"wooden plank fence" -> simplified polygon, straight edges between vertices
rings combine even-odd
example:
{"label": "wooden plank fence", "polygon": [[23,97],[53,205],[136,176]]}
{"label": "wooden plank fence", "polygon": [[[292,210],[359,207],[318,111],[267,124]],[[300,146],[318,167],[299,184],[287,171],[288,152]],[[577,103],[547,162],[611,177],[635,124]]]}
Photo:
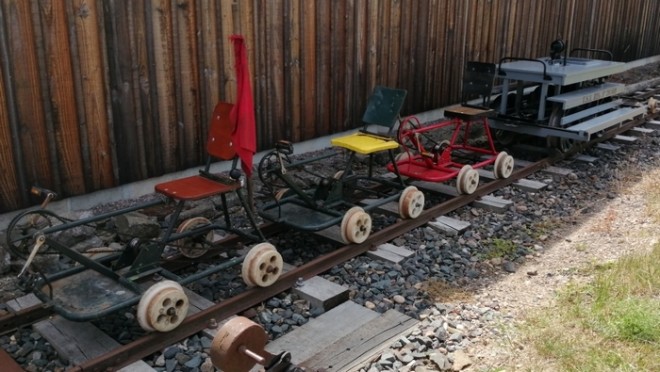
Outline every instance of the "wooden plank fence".
{"label": "wooden plank fence", "polygon": [[367,97],[376,84],[408,89],[404,115],[441,107],[459,100],[462,69],[467,60],[496,61],[505,56],[535,57],[547,54],[550,42],[561,36],[569,45],[612,50],[616,60],[625,61],[659,54],[660,2],[655,0],[195,0],[33,0],[0,0],[0,214],[34,204],[27,190],[34,184],[55,190],[62,196],[78,195],[195,166],[203,162],[207,123],[217,100],[234,102],[236,91],[230,35],[236,33],[246,36],[256,111],[259,148],[268,149],[274,140],[284,138],[296,142],[349,129],[359,123]]}

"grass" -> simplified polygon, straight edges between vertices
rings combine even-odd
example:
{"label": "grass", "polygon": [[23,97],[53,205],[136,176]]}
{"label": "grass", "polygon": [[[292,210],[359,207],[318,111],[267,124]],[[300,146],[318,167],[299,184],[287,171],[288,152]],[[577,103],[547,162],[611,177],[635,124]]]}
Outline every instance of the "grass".
{"label": "grass", "polygon": [[559,294],[557,308],[543,310],[529,318],[524,337],[532,344],[541,358],[552,361],[560,370],[583,371],[649,371],[660,370],[660,285],[660,244],[655,244],[652,253],[625,258],[613,264],[595,268],[595,280],[590,284],[570,285]]}
{"label": "grass", "polygon": [[[531,346],[532,355],[528,360],[527,370],[596,371],[660,371],[660,243],[655,243],[647,253],[624,257],[617,261],[597,264],[581,270],[593,277],[592,281],[585,284],[571,283],[558,293],[556,305],[536,312],[527,317],[526,324],[520,328],[520,343]],[[656,172],[653,177],[645,178],[641,186],[646,200],[645,212],[651,221],[660,222],[660,191],[656,186],[660,180],[660,172]],[[604,233],[611,232],[616,215],[612,212],[606,216],[605,221],[597,230]],[[658,237],[656,230],[644,232],[653,236]],[[580,252],[583,247],[578,243],[575,247]]]}
{"label": "grass", "polygon": [[510,240],[497,238],[493,238],[491,242],[489,250],[484,254],[484,258],[488,259],[497,258],[502,258],[507,257],[511,255],[515,252],[517,248],[517,244]]}

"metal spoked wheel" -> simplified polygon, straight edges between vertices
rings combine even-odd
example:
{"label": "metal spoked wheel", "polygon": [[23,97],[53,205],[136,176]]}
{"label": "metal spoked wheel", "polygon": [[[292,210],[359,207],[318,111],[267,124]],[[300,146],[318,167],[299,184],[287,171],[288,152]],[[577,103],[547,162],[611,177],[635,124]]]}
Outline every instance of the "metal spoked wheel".
{"label": "metal spoked wheel", "polygon": [[[43,230],[57,226],[68,222],[67,220],[48,210],[35,210],[24,212],[16,216],[9,224],[6,231],[6,243],[12,255],[19,258],[25,259],[29,256],[32,249],[36,245],[35,235]],[[39,250],[40,255],[57,253],[55,250],[49,247],[44,243]]]}
{"label": "metal spoked wheel", "polygon": [[403,121],[400,125],[398,129],[397,136],[398,142],[405,147],[411,149],[417,149],[417,136],[415,132],[419,129],[419,125],[410,119]]}
{"label": "metal spoked wheel", "polygon": [[503,151],[498,154],[494,164],[494,174],[496,178],[502,179],[507,178],[512,174],[514,167],[514,158]]}
{"label": "metal spoked wheel", "polygon": [[477,171],[473,169],[470,165],[464,165],[459,172],[457,179],[457,190],[459,194],[472,194],[477,189],[479,182],[479,175]]}
{"label": "metal spoked wheel", "polygon": [[[208,244],[212,242],[213,238],[213,231],[208,231],[207,233],[188,237],[177,240],[175,243],[182,255],[189,258],[197,258],[205,254],[207,251]],[[204,217],[195,217],[186,220],[180,224],[177,229],[177,233],[182,233],[200,228],[211,224],[210,220]]]}
{"label": "metal spoked wheel", "polygon": [[152,331],[167,332],[173,330],[182,323],[186,316],[189,306],[189,301],[183,289],[179,283],[170,280],[166,280],[152,285],[142,296],[138,305],[137,312],[137,317],[139,325],[146,331]]}
{"label": "metal spoked wheel", "polygon": [[282,172],[282,167],[287,167],[291,162],[288,156],[279,153],[274,150],[263,157],[259,163],[257,168],[259,177],[263,184],[272,189],[283,188],[288,186],[276,175],[280,172]]}
{"label": "metal spoked wheel", "polygon": [[424,208],[425,199],[424,194],[420,191],[414,186],[407,186],[403,191],[399,199],[399,213],[402,218],[407,219],[414,219],[418,217],[422,212]]}

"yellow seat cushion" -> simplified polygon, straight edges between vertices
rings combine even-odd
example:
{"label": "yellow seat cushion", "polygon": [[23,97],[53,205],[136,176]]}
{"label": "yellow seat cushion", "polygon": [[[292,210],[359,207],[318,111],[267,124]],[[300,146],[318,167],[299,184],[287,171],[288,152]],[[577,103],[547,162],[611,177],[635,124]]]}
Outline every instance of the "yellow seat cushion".
{"label": "yellow seat cushion", "polygon": [[397,149],[399,145],[397,141],[391,140],[385,138],[359,132],[349,135],[335,138],[330,140],[332,145],[348,149],[358,153],[366,155],[381,151]]}

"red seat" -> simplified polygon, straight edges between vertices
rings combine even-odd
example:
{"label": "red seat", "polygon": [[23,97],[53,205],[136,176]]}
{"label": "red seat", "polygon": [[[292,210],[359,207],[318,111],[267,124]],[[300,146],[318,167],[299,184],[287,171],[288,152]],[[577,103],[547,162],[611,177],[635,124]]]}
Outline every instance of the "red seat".
{"label": "red seat", "polygon": [[155,186],[155,191],[176,200],[197,200],[233,191],[240,187],[240,182],[224,183],[212,180],[202,176],[193,176],[162,183]]}
{"label": "red seat", "polygon": [[[197,200],[237,190],[241,186],[238,181],[226,180],[216,180],[202,176],[191,176],[162,183],[155,186],[155,191],[173,199],[182,201],[191,200]],[[233,105],[228,103],[220,102],[215,107],[210,123],[206,149],[210,157],[225,160],[229,160],[235,157],[236,153],[232,143],[231,137],[234,127],[229,118],[230,113]],[[205,172],[209,170],[208,163]]]}

